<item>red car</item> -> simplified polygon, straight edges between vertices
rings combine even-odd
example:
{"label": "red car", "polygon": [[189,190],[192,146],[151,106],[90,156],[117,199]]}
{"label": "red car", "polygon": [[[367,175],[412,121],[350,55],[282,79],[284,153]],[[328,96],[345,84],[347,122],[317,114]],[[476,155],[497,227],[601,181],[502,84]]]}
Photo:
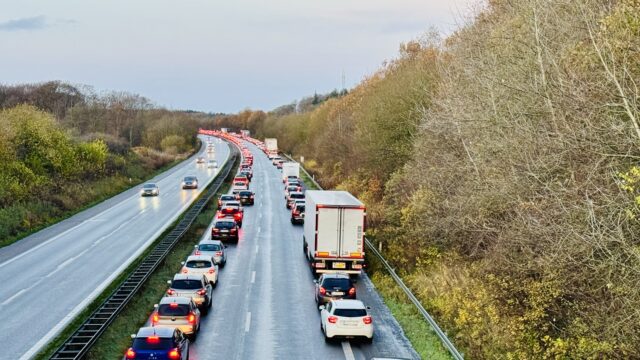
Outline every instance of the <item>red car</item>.
{"label": "red car", "polygon": [[244,212],[242,207],[238,201],[230,201],[225,203],[221,209],[217,211],[216,218],[223,218],[229,216],[233,216],[234,220],[237,222],[239,227],[242,227],[243,218]]}

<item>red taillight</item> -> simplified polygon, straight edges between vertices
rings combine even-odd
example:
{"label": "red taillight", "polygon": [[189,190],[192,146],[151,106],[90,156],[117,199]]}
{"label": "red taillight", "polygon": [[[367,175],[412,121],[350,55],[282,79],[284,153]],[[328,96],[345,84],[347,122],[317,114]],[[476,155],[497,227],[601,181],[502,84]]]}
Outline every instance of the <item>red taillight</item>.
{"label": "red taillight", "polygon": [[170,359],[180,359],[180,354],[178,349],[176,347],[169,352],[168,357]]}
{"label": "red taillight", "polygon": [[190,313],[188,317],[188,322],[191,324],[195,324],[195,319],[196,321],[195,315],[192,313]]}
{"label": "red taillight", "polygon": [[154,325],[155,324],[159,322],[159,316],[157,312],[154,312],[152,317],[152,321]]}
{"label": "red taillight", "polygon": [[334,316],[329,316],[328,319],[327,319],[329,323],[335,324],[337,322],[338,318]]}
{"label": "red taillight", "polygon": [[353,287],[349,289],[348,293],[350,296],[354,296],[356,294],[356,290],[355,287]]}
{"label": "red taillight", "polygon": [[371,316],[367,316],[363,318],[364,325],[365,324],[371,324],[372,322],[372,318]]}
{"label": "red taillight", "polygon": [[209,269],[208,273],[210,274],[214,274],[215,273],[215,269],[214,268],[210,268],[212,269]]}
{"label": "red taillight", "polygon": [[319,290],[321,295],[325,295],[326,293],[326,289],[324,287],[320,287]]}
{"label": "red taillight", "polygon": [[217,251],[215,254],[215,256],[222,256],[222,251]]}
{"label": "red taillight", "polygon": [[215,233],[218,233],[220,230],[218,228],[214,228],[211,230]]}
{"label": "red taillight", "polygon": [[167,292],[168,295],[174,295],[176,294],[175,290],[171,289],[168,289]]}
{"label": "red taillight", "polygon": [[298,213],[300,212],[296,211],[291,212],[294,214],[292,215],[296,215],[296,216],[300,214]]}
{"label": "red taillight", "polygon": [[135,351],[131,348],[129,348],[126,352],[125,356],[127,360],[128,359],[135,359],[136,355]]}
{"label": "red taillight", "polygon": [[150,343],[155,344],[160,342],[160,338],[159,337],[154,335],[155,336],[151,336],[147,337],[147,342]]}
{"label": "red taillight", "polygon": [[232,228],[230,231],[232,233],[234,233],[238,230],[236,228]]}
{"label": "red taillight", "polygon": [[198,290],[197,293],[199,295],[205,295],[206,293],[206,289],[203,288],[203,289]]}
{"label": "red taillight", "polygon": [[198,250],[197,249],[194,253],[194,255],[201,255],[201,252]]}

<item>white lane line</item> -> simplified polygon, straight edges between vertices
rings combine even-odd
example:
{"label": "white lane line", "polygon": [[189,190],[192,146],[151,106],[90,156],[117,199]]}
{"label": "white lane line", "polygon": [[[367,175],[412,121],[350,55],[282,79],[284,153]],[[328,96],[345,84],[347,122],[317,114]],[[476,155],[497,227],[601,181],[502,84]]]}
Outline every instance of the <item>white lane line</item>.
{"label": "white lane line", "polygon": [[261,232],[261,228],[260,225],[257,229],[256,233],[259,234]]}
{"label": "white lane line", "polygon": [[19,291],[12,296],[6,300],[1,304],[3,306],[8,304],[16,298],[23,294],[25,292],[26,292],[32,288],[26,288]]}
{"label": "white lane line", "polygon": [[251,312],[247,312],[247,315],[245,323],[245,332],[249,332],[251,323]]}
{"label": "white lane line", "polygon": [[346,360],[355,360],[355,356],[353,352],[349,342],[347,341],[343,341],[342,343],[342,347],[345,357]]}
{"label": "white lane line", "polygon": [[256,271],[254,271],[252,272],[251,283],[255,283]]}
{"label": "white lane line", "polygon": [[256,245],[256,249],[255,252],[258,253],[259,249],[259,245]]}

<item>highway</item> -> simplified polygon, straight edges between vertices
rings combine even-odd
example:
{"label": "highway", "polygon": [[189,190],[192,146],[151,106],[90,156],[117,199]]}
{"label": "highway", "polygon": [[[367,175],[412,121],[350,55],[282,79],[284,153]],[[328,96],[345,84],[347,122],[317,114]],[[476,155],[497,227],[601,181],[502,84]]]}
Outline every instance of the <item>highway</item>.
{"label": "highway", "polygon": [[[229,155],[229,146],[220,140],[213,140],[217,151],[210,156],[206,151],[206,142],[197,154],[151,180],[159,185],[160,197],[140,197],[140,187],[136,187],[0,250],[0,317],[2,321],[0,325],[0,346],[5,354],[11,354],[11,358],[30,358],[82,310],[177,218],[197,197],[202,190],[216,175],[218,169],[209,169],[206,164],[196,164],[196,157],[215,158],[221,168]],[[196,175],[200,182],[199,190],[181,190],[181,179],[187,175]]]}
{"label": "highway", "polygon": [[[371,282],[366,275],[360,276],[357,286],[357,297],[372,308],[375,332],[372,344],[341,342],[326,344],[320,329],[319,312],[315,302],[313,277],[303,254],[302,241],[302,226],[295,226],[290,223],[290,214],[285,205],[281,174],[258,148],[249,143],[245,143],[254,155],[254,176],[249,188],[256,193],[255,206],[245,206],[245,214],[239,243],[228,245],[227,265],[220,270],[219,285],[214,291],[212,312],[203,319],[197,341],[192,344],[190,358],[195,360],[220,359],[367,359],[374,357],[394,357],[410,359],[420,359],[400,327],[380,298]],[[203,236],[209,239],[210,230]]]}

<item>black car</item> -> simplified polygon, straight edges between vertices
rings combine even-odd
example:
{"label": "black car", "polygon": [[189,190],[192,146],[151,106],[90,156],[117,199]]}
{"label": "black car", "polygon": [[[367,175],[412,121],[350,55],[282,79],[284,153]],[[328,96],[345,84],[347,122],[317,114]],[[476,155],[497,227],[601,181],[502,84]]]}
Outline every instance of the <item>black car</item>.
{"label": "black car", "polygon": [[240,201],[242,205],[254,205],[254,194],[253,192],[248,190],[243,190],[245,191],[239,191],[238,195],[239,197],[239,201]]}
{"label": "black car", "polygon": [[305,210],[305,205],[299,203],[294,206],[293,207],[291,213],[291,223],[294,224],[303,224],[304,222]]}
{"label": "black car", "polygon": [[323,305],[334,299],[356,299],[356,288],[348,274],[340,273],[328,273],[320,276],[319,280],[315,280],[316,286],[315,298],[318,305]]}
{"label": "black car", "polygon": [[252,172],[248,170],[242,170],[238,173],[241,175],[246,176],[249,180],[250,182],[252,179]]}
{"label": "black car", "polygon": [[219,240],[223,241],[226,240],[238,242],[239,238],[239,227],[235,220],[231,217],[229,218],[222,218],[217,220],[214,225],[212,229],[212,234],[211,238],[214,240]]}

